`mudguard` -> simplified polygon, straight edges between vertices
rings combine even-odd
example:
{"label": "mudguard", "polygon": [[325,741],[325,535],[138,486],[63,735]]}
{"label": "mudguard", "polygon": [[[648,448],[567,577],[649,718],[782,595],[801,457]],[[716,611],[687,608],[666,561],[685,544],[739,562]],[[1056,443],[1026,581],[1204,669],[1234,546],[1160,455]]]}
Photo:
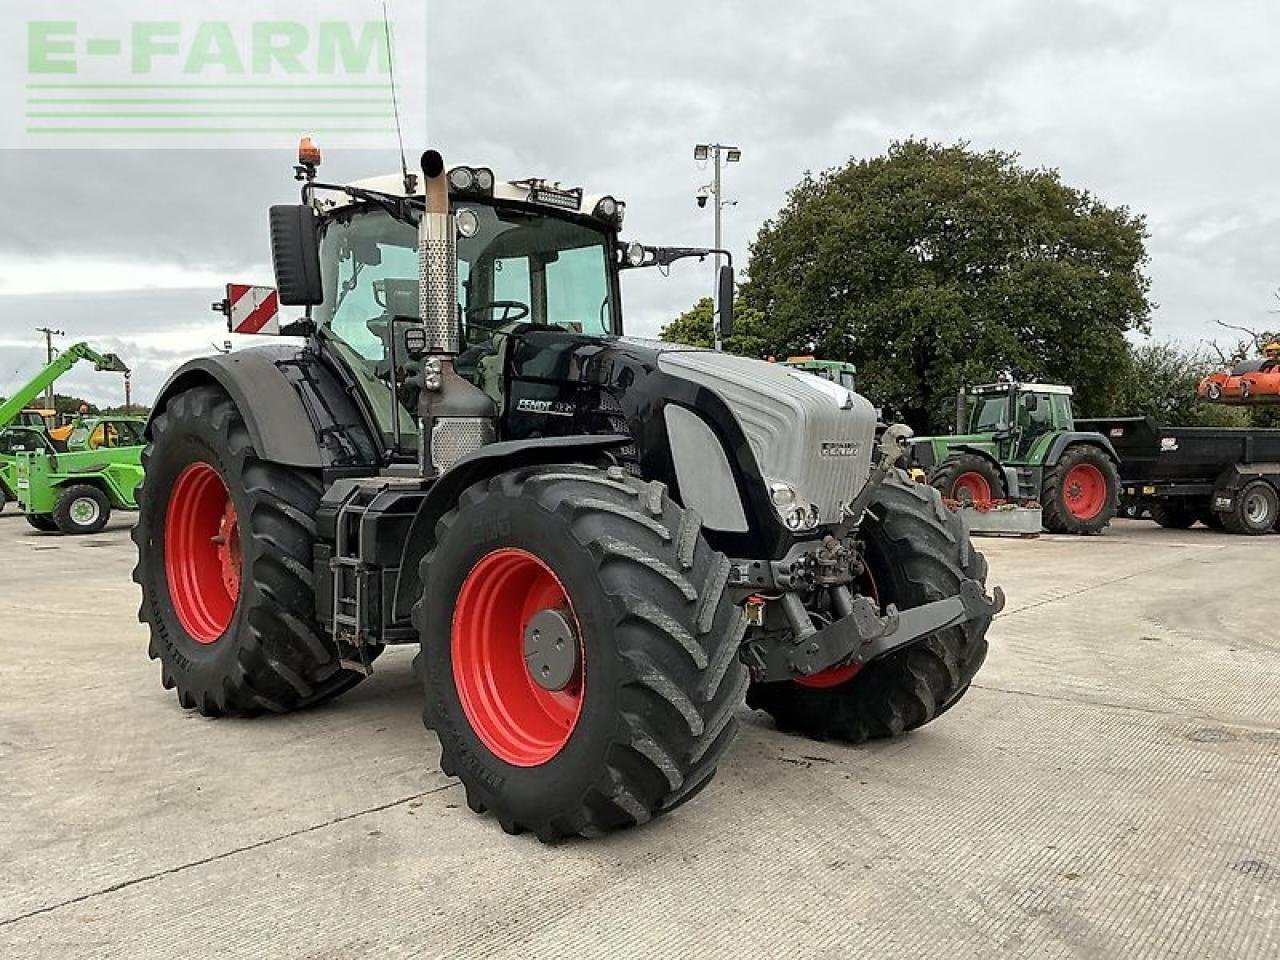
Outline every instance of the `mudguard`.
{"label": "mudguard", "polygon": [[[330,467],[376,466],[376,449],[362,417],[332,373],[311,352],[294,345],[268,345],[189,361],[178,369],[161,390],[150,417],[154,418],[173,395],[201,384],[217,384],[229,394],[243,416],[255,449],[263,459],[291,467],[318,469]],[[343,431],[332,429],[341,424]]]}
{"label": "mudguard", "polygon": [[1045,461],[1045,466],[1051,466],[1057,463],[1068,446],[1078,443],[1085,443],[1102,449],[1118,466],[1120,459],[1109,439],[1102,434],[1094,432],[1064,432],[1057,437],[1049,449]]}
{"label": "mudguard", "polygon": [[402,553],[394,601],[394,612],[396,621],[407,619],[422,590],[419,574],[420,563],[433,542],[436,522],[454,505],[467,487],[503,472],[525,466],[584,462],[610,450],[634,442],[630,436],[618,434],[602,435],[574,435],[492,443],[459,460],[432,485],[411,525]]}

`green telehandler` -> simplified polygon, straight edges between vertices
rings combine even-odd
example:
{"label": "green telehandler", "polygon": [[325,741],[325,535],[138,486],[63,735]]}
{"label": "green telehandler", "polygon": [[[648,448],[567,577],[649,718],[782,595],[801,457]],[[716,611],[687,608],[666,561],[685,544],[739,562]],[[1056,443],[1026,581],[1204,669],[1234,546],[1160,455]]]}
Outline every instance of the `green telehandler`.
{"label": "green telehandler", "polygon": [[146,421],[142,418],[113,416],[80,418],[67,441],[67,453],[50,450],[18,453],[13,476],[17,499],[31,526],[40,531],[68,534],[98,533],[106,524],[113,510],[136,510],[137,504],[135,490],[143,479],[142,454]]}
{"label": "green telehandler", "polygon": [[81,341],[65,349],[51,362],[10,396],[0,402],[0,511],[9,501],[17,499],[16,486],[17,458],[19,454],[33,452],[59,453],[63,440],[50,433],[52,411],[29,409],[30,404],[82,360],[91,361],[99,372],[128,373],[128,368],[117,355],[98,351]]}
{"label": "green telehandler", "polygon": [[913,438],[908,454],[908,465],[949,499],[978,504],[994,501],[1042,504],[1044,528],[1051,532],[1087,535],[1100,533],[1117,514],[1120,486],[1117,455],[1108,438],[1096,432],[1076,431],[1071,402],[1073,391],[1069,386],[1033,383],[996,383],[974,387],[960,393],[956,401],[956,428],[952,435]]}

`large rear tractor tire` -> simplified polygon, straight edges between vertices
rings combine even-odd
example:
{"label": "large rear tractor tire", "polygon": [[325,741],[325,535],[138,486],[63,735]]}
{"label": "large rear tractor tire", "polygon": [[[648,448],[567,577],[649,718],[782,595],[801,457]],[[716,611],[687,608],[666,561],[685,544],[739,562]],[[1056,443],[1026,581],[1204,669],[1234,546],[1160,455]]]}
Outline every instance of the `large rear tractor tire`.
{"label": "large rear tractor tire", "polygon": [[1042,487],[1043,526],[1050,532],[1080,535],[1096,535],[1108,526],[1118,511],[1120,479],[1116,465],[1104,451],[1090,444],[1078,443],[1067,447],[1056,464],[1046,470]]}
{"label": "large rear tractor tire", "polygon": [[960,502],[981,503],[1005,498],[1004,481],[997,467],[984,457],[969,453],[962,453],[948,458],[935,468],[929,478],[929,483],[941,492],[942,497]]}
{"label": "large rear tractor tire", "polygon": [[442,771],[461,778],[471,810],[492,812],[509,834],[531,829],[544,843],[571,835],[590,836],[647,821],[692,797],[708,783],[737,730],[734,715],[746,689],[747,671],[738,656],[746,619],[726,591],[730,562],[704,542],[699,517],[670,500],[662,484],[639,482],[620,469],[573,466],[518,469],[470,487],[436,528],[436,545],[423,562],[424,599],[414,610],[422,641],[421,667],[426,693],[425,722],[440,737]]}
{"label": "large rear tractor tire", "polygon": [[1245,485],[1236,495],[1232,509],[1220,514],[1225,530],[1234,534],[1256,536],[1271,532],[1280,522],[1280,495],[1267,480],[1255,480]]}
{"label": "large rear tractor tire", "polygon": [[1151,519],[1163,528],[1185,530],[1190,528],[1195,524],[1197,517],[1196,512],[1186,504],[1176,500],[1170,499],[1152,503],[1149,509]]}
{"label": "large rear tractor tire", "polygon": [[216,386],[199,386],[173,396],[152,423],[150,441],[142,456],[146,472],[140,493],[140,514],[132,535],[139,552],[133,579],[143,588],[139,618],[150,630],[149,656],[160,660],[163,686],[176,689],[180,704],[208,716],[282,712],[317,704],[354,686],[364,675],[341,667],[335,647],[316,620],[312,564],[314,517],[323,487],[317,473],[262,461],[254,450],[242,416],[231,399]]}
{"label": "large rear tractor tire", "polygon": [[[837,666],[802,680],[753,685],[748,694],[748,705],[771,714],[780,729],[819,739],[837,739],[855,743],[902,734],[931,722],[960,700],[986,657],[989,620],[984,618],[935,633],[907,648],[858,668]],[[942,505],[938,491],[892,474],[879,489],[862,524],[870,584],[880,603],[906,609],[958,594],[962,579],[986,580],[986,559],[973,548],[960,518]]]}

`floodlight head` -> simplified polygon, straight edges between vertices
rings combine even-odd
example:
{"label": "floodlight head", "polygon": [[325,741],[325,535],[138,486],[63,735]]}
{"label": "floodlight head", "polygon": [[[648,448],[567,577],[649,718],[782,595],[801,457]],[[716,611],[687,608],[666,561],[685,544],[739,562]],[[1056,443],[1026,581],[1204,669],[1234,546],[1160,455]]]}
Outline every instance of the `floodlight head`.
{"label": "floodlight head", "polygon": [[726,162],[731,163],[740,162],[742,154],[740,148],[733,147],[726,150]]}
{"label": "floodlight head", "polygon": [[706,144],[697,144],[694,149],[694,159],[698,161],[704,161],[708,158],[709,150],[709,146]]}

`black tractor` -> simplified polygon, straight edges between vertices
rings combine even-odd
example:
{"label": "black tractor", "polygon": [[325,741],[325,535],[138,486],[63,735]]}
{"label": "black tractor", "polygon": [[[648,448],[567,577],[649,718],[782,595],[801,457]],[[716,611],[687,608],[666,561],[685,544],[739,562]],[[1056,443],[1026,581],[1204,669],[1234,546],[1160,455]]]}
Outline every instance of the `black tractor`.
{"label": "black tractor", "polygon": [[[742,700],[799,734],[857,742],[900,734],[932,721],[962,698],[986,654],[985,632],[1004,599],[985,594],[986,564],[937,493],[895,469],[909,431],[890,426],[879,440],[872,404],[845,387],[785,366],[622,335],[620,275],[717,251],[620,243],[624,203],[539,179],[499,182],[488,167],[448,166],[430,150],[416,173],[342,185],[317,181],[315,156],[301,158],[302,204],[272,207],[269,217],[279,303],[307,309],[280,331],[306,339],[190,361],[161,391],[148,430],[136,569],[152,656],[183,706],[213,717],[299,709],[331,699],[364,679],[387,644],[418,644],[426,723],[440,739],[442,770],[461,779],[471,808],[547,841],[643,823],[703,790],[734,737]],[[720,271],[720,331],[732,328],[732,266]]]}

